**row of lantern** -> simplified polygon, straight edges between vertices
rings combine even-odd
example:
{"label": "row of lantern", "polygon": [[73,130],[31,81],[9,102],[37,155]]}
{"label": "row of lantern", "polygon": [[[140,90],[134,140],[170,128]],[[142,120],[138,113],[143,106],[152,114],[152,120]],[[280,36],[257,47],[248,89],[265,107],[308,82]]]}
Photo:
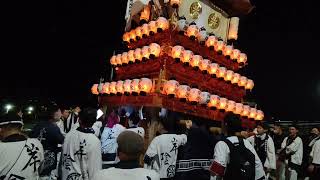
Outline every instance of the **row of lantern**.
{"label": "row of lantern", "polygon": [[163,89],[162,93],[167,95],[170,97],[174,97],[178,98],[182,101],[186,101],[190,102],[195,105],[196,104],[205,105],[212,109],[218,109],[222,111],[232,112],[241,116],[246,117],[257,120],[262,120],[264,117],[264,113],[260,110],[258,110],[247,105],[245,105],[241,103],[237,103],[234,101],[223,98],[216,95],[211,95],[211,94],[207,92],[203,92],[196,88],[191,88],[187,85],[182,84],[181,86],[176,80],[169,80],[163,84]]}
{"label": "row of lantern", "polygon": [[247,62],[247,56],[245,53],[241,53],[240,50],[236,49],[231,45],[227,45],[223,40],[219,40],[216,36],[212,35],[207,36],[204,28],[199,29],[196,25],[191,25],[189,26],[188,26],[186,34],[190,39],[194,40],[197,38],[199,42],[204,44],[209,48],[212,50],[214,49],[217,53],[221,55],[222,54],[228,59],[230,59],[238,63],[242,66],[246,64]]}
{"label": "row of lantern", "polygon": [[101,84],[94,84],[91,89],[91,93],[98,95],[99,93],[101,94],[114,95],[131,95],[129,94],[136,95],[146,95],[146,94],[151,92],[152,88],[152,80],[148,78],[142,78],[140,79],[135,79],[129,80],[129,79],[122,81],[122,80],[110,82],[103,83]]}
{"label": "row of lantern", "polygon": [[110,60],[111,65],[115,66],[124,65],[131,63],[145,61],[149,59],[153,59],[160,56],[161,49],[160,45],[159,45],[155,43],[151,43],[149,46],[145,46],[141,48],[136,48],[138,49],[127,51],[129,52],[124,52],[121,54],[113,55]]}
{"label": "row of lantern", "polygon": [[151,21],[147,24],[143,24],[142,26],[137,27],[137,28],[123,34],[123,41],[127,43],[136,41],[137,40],[148,37],[149,35],[153,35],[158,32],[161,32],[165,30],[169,29],[169,22],[166,18],[162,17],[160,17],[155,21]]}
{"label": "row of lantern", "polygon": [[254,86],[254,82],[250,79],[246,78],[246,77],[227,69],[225,67],[221,67],[216,63],[211,63],[211,61],[207,59],[203,59],[202,56],[198,55],[194,55],[192,51],[188,50],[186,50],[181,46],[174,46],[171,51],[171,57],[175,59],[177,61],[179,61],[187,65],[188,64],[192,67],[197,69],[199,68],[202,72],[207,73],[208,73],[214,77],[216,77],[224,80],[233,84],[235,84],[248,90],[252,90]]}

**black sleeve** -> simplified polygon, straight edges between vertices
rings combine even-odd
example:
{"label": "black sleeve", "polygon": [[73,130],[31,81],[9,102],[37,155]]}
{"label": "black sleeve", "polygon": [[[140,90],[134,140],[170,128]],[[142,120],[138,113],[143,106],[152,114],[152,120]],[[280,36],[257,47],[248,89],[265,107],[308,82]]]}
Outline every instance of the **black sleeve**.
{"label": "black sleeve", "polygon": [[64,140],[64,137],[60,131],[60,129],[56,126],[54,125],[49,128],[48,129],[48,138],[49,136],[51,140],[50,141],[55,144],[63,144]]}

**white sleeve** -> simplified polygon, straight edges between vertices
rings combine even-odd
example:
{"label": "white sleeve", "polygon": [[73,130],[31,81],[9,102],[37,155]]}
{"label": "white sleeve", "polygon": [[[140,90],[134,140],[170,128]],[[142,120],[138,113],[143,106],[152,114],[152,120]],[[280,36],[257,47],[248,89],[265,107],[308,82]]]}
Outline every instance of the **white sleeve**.
{"label": "white sleeve", "polygon": [[267,144],[268,148],[267,149],[267,160],[265,164],[265,167],[272,169],[276,169],[276,163],[275,148],[274,143],[271,137],[269,136]]}
{"label": "white sleeve", "polygon": [[320,165],[320,140],[318,140],[314,145],[312,149],[311,156],[313,158],[312,163],[315,164]]}
{"label": "white sleeve", "polygon": [[179,145],[177,146],[185,145],[187,141],[187,136],[184,134],[180,135],[176,135],[178,136],[176,137],[178,141]]}
{"label": "white sleeve", "polygon": [[294,153],[298,151],[298,147],[299,149],[302,143],[301,139],[298,137],[288,146],[287,145],[286,152],[289,153]]}
{"label": "white sleeve", "polygon": [[281,145],[281,149],[284,149],[286,146],[287,138],[289,137],[286,137],[283,141]]}
{"label": "white sleeve", "polygon": [[216,145],[214,149],[214,162],[216,162],[222,166],[225,167],[227,166],[229,159],[230,150],[228,146],[225,142],[221,141],[219,141]]}
{"label": "white sleeve", "polygon": [[88,169],[89,179],[93,179],[94,175],[99,171],[102,169],[102,163],[101,148],[100,141],[99,143],[98,138],[95,143],[92,144],[90,148],[91,150],[92,151],[88,152]]}
{"label": "white sleeve", "polygon": [[246,139],[247,140],[248,140],[253,147],[254,145],[255,141],[254,143],[255,137],[256,136],[251,136]]}

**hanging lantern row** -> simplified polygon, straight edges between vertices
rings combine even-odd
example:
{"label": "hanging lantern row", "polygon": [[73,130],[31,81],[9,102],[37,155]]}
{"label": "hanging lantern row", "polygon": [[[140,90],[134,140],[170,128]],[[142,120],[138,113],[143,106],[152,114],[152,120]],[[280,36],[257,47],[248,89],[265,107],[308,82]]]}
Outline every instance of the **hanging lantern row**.
{"label": "hanging lantern row", "polygon": [[129,80],[129,79],[122,81],[122,80],[111,82],[107,82],[103,84],[102,83],[102,88],[99,93],[98,86],[98,84],[94,84],[91,89],[92,93],[92,94],[99,95],[97,94],[116,95],[120,96],[123,95],[123,94],[127,96],[131,94],[136,96],[140,94],[141,95],[145,95],[151,92],[152,88],[152,80],[148,78],[143,78],[139,79],[135,79]]}
{"label": "hanging lantern row", "polygon": [[165,30],[169,29],[169,22],[166,18],[162,17],[160,17],[155,21],[151,21],[147,24],[143,24],[142,26],[137,27],[137,28],[123,34],[123,41],[126,43],[133,42],[149,36],[149,35],[153,35],[158,32],[161,32]]}
{"label": "hanging lantern row", "polygon": [[[222,40],[213,35],[208,36],[205,28],[203,27],[200,28],[194,23],[187,25],[186,19],[183,16],[178,22],[178,31],[183,34],[187,36],[192,40],[198,40],[200,44],[202,44],[206,46],[211,50],[215,50],[218,54],[223,55],[228,59],[230,59],[234,61],[235,62],[239,63],[240,66],[244,66],[247,62],[247,56],[245,53],[241,53],[238,49],[234,49],[232,45],[228,45]],[[229,32],[229,33],[237,31],[237,29]],[[231,37],[235,39],[236,34]],[[185,27],[187,27],[185,32],[184,33]]]}
{"label": "hanging lantern row", "polygon": [[259,120],[263,120],[265,114],[260,110],[258,110],[247,105],[223,98],[216,95],[212,95],[207,92],[203,92],[198,89],[194,87],[190,87],[184,84],[180,85],[176,80],[168,80],[163,85],[163,89],[162,93],[167,95],[172,98],[175,97],[180,99],[180,101],[185,102],[187,101],[194,105],[198,104],[202,105],[207,106],[211,109],[218,109],[223,112],[227,111],[239,115],[243,117],[247,117],[251,119]]}
{"label": "hanging lantern row", "polygon": [[254,86],[254,82],[246,77],[232,71],[233,70],[228,70],[224,67],[220,67],[217,63],[211,63],[211,61],[207,59],[203,59],[203,57],[199,55],[194,55],[192,51],[188,50],[186,50],[181,46],[173,46],[171,52],[171,57],[175,59],[176,62],[181,62],[185,64],[185,65],[189,65],[195,69],[199,69],[200,70],[204,73],[209,73],[212,77],[216,77],[222,80],[224,80],[233,84],[243,87],[248,90],[252,90]]}
{"label": "hanging lantern row", "polygon": [[143,61],[144,62],[150,59],[155,59],[153,58],[159,57],[161,50],[161,46],[155,43],[151,43],[149,46],[145,46],[141,48],[136,48],[138,49],[127,51],[129,52],[124,52],[121,54],[115,55],[111,57],[110,61],[111,65],[115,66],[128,65],[126,64],[138,63]]}

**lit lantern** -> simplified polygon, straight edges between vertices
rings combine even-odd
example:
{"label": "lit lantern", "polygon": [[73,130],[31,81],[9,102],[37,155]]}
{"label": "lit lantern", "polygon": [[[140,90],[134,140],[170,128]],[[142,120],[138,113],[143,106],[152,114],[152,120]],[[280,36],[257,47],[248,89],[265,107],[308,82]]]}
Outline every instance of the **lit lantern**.
{"label": "lit lantern", "polygon": [[174,46],[171,51],[171,56],[176,60],[174,61],[179,62],[181,59],[184,49],[182,46]]}
{"label": "lit lantern", "polygon": [[237,61],[239,57],[241,52],[239,51],[241,50],[235,49],[232,50],[231,58],[233,61]]}
{"label": "lit lantern", "polygon": [[129,32],[125,32],[123,36],[123,40],[125,43],[129,43],[130,41],[130,33]]}
{"label": "lit lantern", "polygon": [[215,49],[218,53],[219,54],[221,55],[225,47],[225,45],[224,41],[220,40],[216,43]]}
{"label": "lit lantern", "polygon": [[117,64],[116,57],[117,56],[113,55],[110,60],[110,64],[113,66],[116,66]]}
{"label": "lit lantern", "polygon": [[227,58],[230,59],[230,57],[233,51],[233,46],[229,45],[225,47],[223,51],[223,55]]}
{"label": "lit lantern", "polygon": [[228,40],[233,40],[231,41],[237,40],[238,36],[238,31],[239,21],[239,17],[234,17],[230,18],[229,30],[228,35]]}
{"label": "lit lantern", "polygon": [[249,79],[248,78],[246,85],[245,84],[245,89],[250,90],[252,90],[254,86],[254,84],[253,80]]}
{"label": "lit lantern", "polygon": [[134,42],[136,39],[136,35],[134,30],[132,30],[129,32],[130,38],[130,42]]}
{"label": "lit lantern", "polygon": [[140,91],[140,95],[141,95],[145,96],[146,94],[151,92],[152,87],[152,83],[151,79],[147,78],[141,78],[139,84]]}
{"label": "lit lantern", "polygon": [[127,96],[130,95],[131,91],[131,80],[127,79],[126,81],[125,79],[123,86],[124,90],[124,94]]}
{"label": "lit lantern", "polygon": [[208,71],[208,69],[210,61],[208,59],[204,59],[200,61],[199,66],[199,68],[205,75]]}
{"label": "lit lantern", "polygon": [[129,50],[128,53],[128,57],[127,55],[129,63],[130,64],[131,64],[135,62],[134,51],[135,50]]}
{"label": "lit lantern", "polygon": [[114,95],[117,94],[116,86],[117,82],[111,82],[109,87],[110,91],[110,95]]}
{"label": "lit lantern", "polygon": [[123,84],[124,82],[120,80],[118,82],[117,80],[116,87],[117,95],[119,95],[119,96],[123,94],[124,93]]}
{"label": "lit lantern", "polygon": [[157,28],[156,21],[150,21],[148,24],[149,29],[149,33],[150,35],[154,35],[157,31]]}
{"label": "lit lantern", "polygon": [[228,100],[227,105],[226,111],[229,112],[234,112],[236,106],[236,102],[231,100]]}
{"label": "lit lantern", "polygon": [[186,85],[180,85],[177,90],[176,93],[176,97],[180,99],[180,101],[185,102],[187,98],[188,94],[190,90],[190,87]]}
{"label": "lit lantern", "polygon": [[225,111],[225,110],[227,107],[228,100],[225,98],[220,98],[218,107],[221,111]]}
{"label": "lit lantern", "polygon": [[156,57],[159,57],[161,49],[160,45],[159,45],[155,43],[151,43],[149,46],[149,48],[150,58],[153,59]]}
{"label": "lit lantern", "polygon": [[109,95],[110,93],[110,89],[109,88],[110,84],[111,83],[108,82],[104,83],[102,90],[103,88],[102,92],[103,90],[103,94],[105,94]]}
{"label": "lit lantern", "polygon": [[211,76],[215,78],[217,74],[219,67],[219,65],[215,63],[211,63],[210,65],[209,63],[208,71]]}
{"label": "lit lantern", "polygon": [[238,84],[241,76],[239,75],[241,74],[235,73],[234,72],[233,77],[231,81],[232,84]]}
{"label": "lit lantern", "polygon": [[243,104],[241,103],[236,103],[235,109],[234,113],[238,115],[241,115],[243,111]]}
{"label": "lit lantern", "polygon": [[138,49],[135,49],[134,54],[135,61],[139,63],[140,62],[142,61],[142,53],[140,48],[136,48]]}
{"label": "lit lantern", "polygon": [[224,79],[224,78],[226,74],[227,69],[224,67],[220,67],[218,70],[217,77],[220,79]]}
{"label": "lit lantern", "polygon": [[191,104],[196,105],[199,101],[201,91],[199,89],[195,88],[191,88],[188,95],[188,101],[192,102],[191,103]]}
{"label": "lit lantern", "polygon": [[198,27],[195,25],[190,25],[187,29],[187,35],[191,40],[195,40],[196,36],[197,38],[198,32]]}
{"label": "lit lantern", "polygon": [[257,113],[255,120],[263,120],[264,118],[264,113],[260,110],[258,110]]}
{"label": "lit lantern", "polygon": [[174,8],[178,8],[180,6],[181,2],[181,0],[170,0],[170,5]]}
{"label": "lit lantern", "polygon": [[164,90],[165,94],[166,94],[171,98],[173,98],[175,96],[176,92],[177,88],[178,90],[179,83],[175,80],[170,80],[166,82],[165,82],[164,86]]}
{"label": "lit lantern", "polygon": [[142,53],[142,61],[144,62],[148,60],[150,55],[149,50],[149,46],[144,46],[141,51]]}
{"label": "lit lantern", "polygon": [[239,81],[238,84],[240,87],[245,87],[247,83],[247,78],[243,76],[241,76]]}
{"label": "lit lantern", "polygon": [[249,118],[251,119],[255,119],[257,115],[257,110],[255,108],[251,108],[249,114]]}
{"label": "lit lantern", "polygon": [[142,37],[142,28],[141,27],[137,27],[134,31],[135,31],[136,39],[136,40],[140,40]]}
{"label": "lit lantern", "polygon": [[242,110],[241,116],[246,117],[248,117],[250,112],[250,106],[246,105],[243,106],[243,112]]}
{"label": "lit lantern", "polygon": [[149,28],[148,24],[143,24],[142,27],[142,37],[145,38],[148,36],[149,36],[150,31]]}
{"label": "lit lantern", "polygon": [[165,30],[169,29],[169,22],[166,18],[162,17],[159,17],[156,22],[157,28],[157,32],[161,32]]}
{"label": "lit lantern", "polygon": [[140,23],[141,25],[149,21],[150,15],[150,7],[149,6],[145,6],[141,12],[140,15]]}
{"label": "lit lantern", "polygon": [[231,82],[232,78],[233,80],[234,72],[230,70],[227,70],[226,74],[224,79],[226,80],[224,81]]}
{"label": "lit lantern", "polygon": [[117,54],[116,59],[117,65],[122,65],[122,54]]}
{"label": "lit lantern", "polygon": [[122,55],[121,60],[122,58],[122,64],[125,65],[129,63],[128,57],[128,53],[127,52],[123,52]]}
{"label": "lit lantern", "polygon": [[213,50],[218,40],[217,39],[215,36],[212,35],[208,37],[206,41],[206,46],[210,48],[212,50]]}
{"label": "lit lantern", "polygon": [[189,65],[189,63],[193,56],[193,52],[189,50],[184,50],[182,56],[181,60],[184,64],[185,65]]}
{"label": "lit lantern", "polygon": [[131,89],[132,95],[137,96],[140,92],[139,84],[140,80],[141,79],[133,79],[131,82]]}
{"label": "lit lantern", "polygon": [[239,66],[243,66],[247,61],[247,55],[244,53],[240,53],[238,60],[238,63],[241,65]]}
{"label": "lit lantern", "polygon": [[216,95],[211,95],[210,98],[210,100],[208,104],[208,107],[212,109],[216,109],[218,106],[220,99],[220,97]]}
{"label": "lit lantern", "polygon": [[210,93],[206,92],[201,92],[199,98],[199,104],[203,105],[207,105],[210,99]]}
{"label": "lit lantern", "polygon": [[204,60],[203,59],[202,56],[198,55],[194,55],[190,61],[190,64],[193,68],[198,69],[200,61]]}
{"label": "lit lantern", "polygon": [[98,84],[94,84],[91,89],[92,94],[98,95],[99,94],[98,89]]}

